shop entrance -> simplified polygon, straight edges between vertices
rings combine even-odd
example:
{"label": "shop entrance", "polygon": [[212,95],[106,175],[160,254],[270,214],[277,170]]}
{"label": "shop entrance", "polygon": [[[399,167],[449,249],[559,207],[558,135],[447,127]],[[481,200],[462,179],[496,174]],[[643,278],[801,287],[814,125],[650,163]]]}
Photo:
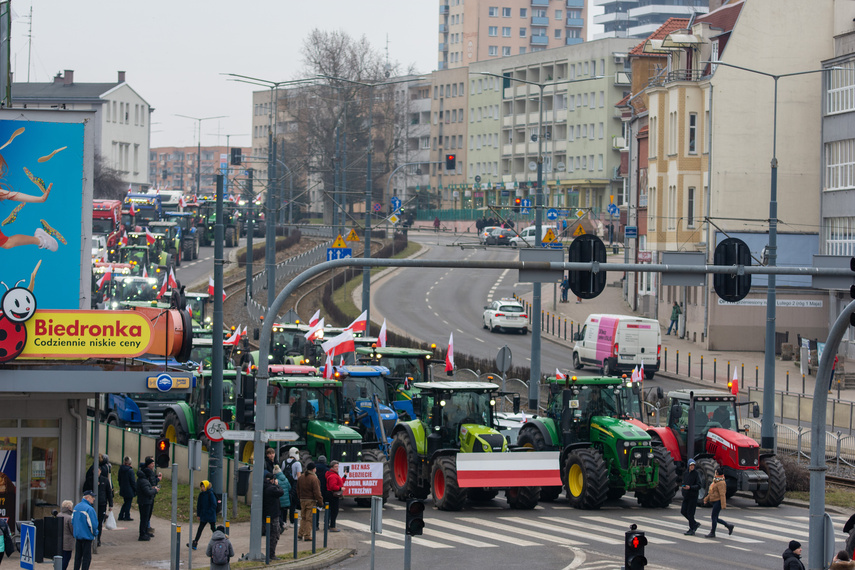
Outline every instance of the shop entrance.
{"label": "shop entrance", "polygon": [[4,434],[0,439],[0,518],[6,518],[11,525],[20,520],[30,520],[51,515],[52,511],[59,509],[59,480],[60,475],[59,454],[59,419],[24,419],[22,420],[0,420],[0,426]]}

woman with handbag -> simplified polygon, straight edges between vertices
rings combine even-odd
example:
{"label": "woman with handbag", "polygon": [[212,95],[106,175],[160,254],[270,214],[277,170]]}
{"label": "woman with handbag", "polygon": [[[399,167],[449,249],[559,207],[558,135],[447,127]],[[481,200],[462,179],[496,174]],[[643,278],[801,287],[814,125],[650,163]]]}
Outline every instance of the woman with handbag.
{"label": "woman with handbag", "polygon": [[9,557],[15,552],[15,545],[11,535],[11,531],[5,519],[0,519],[0,562],[2,562],[3,557]]}
{"label": "woman with handbag", "polygon": [[339,466],[338,460],[332,460],[326,475],[326,484],[329,495],[329,509],[330,513],[329,532],[337,532],[341,531],[336,527],[336,521],[339,510],[340,499],[343,495],[343,486],[346,475],[343,477],[338,474]]}

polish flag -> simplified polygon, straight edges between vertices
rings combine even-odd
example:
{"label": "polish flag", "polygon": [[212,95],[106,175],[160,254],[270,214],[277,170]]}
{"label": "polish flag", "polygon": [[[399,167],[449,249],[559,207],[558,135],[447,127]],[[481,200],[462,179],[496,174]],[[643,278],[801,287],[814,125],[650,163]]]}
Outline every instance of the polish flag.
{"label": "polish flag", "polygon": [[199,375],[202,375],[203,371],[203,363],[200,359],[200,361],[198,365],[197,371]]}
{"label": "polish flag", "polygon": [[527,423],[528,420],[524,410],[522,410],[521,413],[521,423]]}
{"label": "polish flag", "polygon": [[142,278],[147,278],[148,276],[147,269],[144,265],[143,270]]}
{"label": "polish flag", "polygon": [[339,366],[341,367],[345,366],[345,363],[344,356],[341,356]]}
{"label": "polish flag", "polygon": [[102,276],[97,282],[98,288],[100,291],[104,284],[111,280],[111,268],[107,267],[106,271]]}
{"label": "polish flag", "polygon": [[309,330],[304,335],[307,340],[311,341],[318,335],[319,331],[322,331],[325,325],[325,321],[322,317],[315,325],[311,326]]}
{"label": "polish flag", "polygon": [[146,241],[148,245],[152,245],[156,242],[156,238],[155,237],[150,231],[148,227],[146,227],[145,231],[146,237]]}
{"label": "polish flag", "polygon": [[367,327],[367,311],[363,311],[345,330],[348,330],[354,332],[365,332]]}
{"label": "polish flag", "polygon": [[638,375],[638,380],[639,382],[643,382],[644,378],[644,368],[643,361],[640,366],[639,372]]}
{"label": "polish flag", "polygon": [[387,343],[387,337],[386,320],[384,319],[383,323],[380,330],[378,338],[378,347],[386,347]]}
{"label": "polish flag", "polygon": [[321,311],[317,310],[316,311],[310,319],[308,323],[310,327],[312,327],[316,325],[320,319],[320,312]]}
{"label": "polish flag", "polygon": [[739,385],[738,372],[738,368],[735,368],[733,376],[730,387],[732,395],[738,395],[739,390],[738,383]]}
{"label": "polish flag", "polygon": [[186,207],[186,201],[183,195],[182,195],[180,196],[179,197],[178,204],[181,209],[182,207],[182,209]]}
{"label": "polish flag", "polygon": [[130,205],[130,210],[129,212],[131,216],[133,216],[137,213],[133,204]]}
{"label": "polish flag", "polygon": [[560,370],[556,368],[556,379],[559,380],[566,380],[567,377],[566,374],[561,373]]}
{"label": "polish flag", "polygon": [[159,301],[162,297],[165,293],[168,287],[168,275],[164,275],[164,279],[160,290],[156,297]]}
{"label": "polish flag", "polygon": [[123,246],[127,246],[128,244],[128,236],[126,231],[125,231],[120,239],[120,245]]}
{"label": "polish flag", "polygon": [[355,351],[355,344],[353,335],[351,331],[346,330],[337,336],[323,343],[322,348],[326,353],[332,357]]}
{"label": "polish flag", "polygon": [[326,379],[331,379],[333,376],[333,370],[332,359],[330,355],[327,355],[325,364],[323,377]]}
{"label": "polish flag", "polygon": [[445,368],[446,372],[453,372],[454,368],[453,345],[453,333],[450,333],[448,348],[445,360],[446,364]]}
{"label": "polish flag", "polygon": [[223,341],[223,345],[237,346],[239,342],[240,336],[240,326],[232,334],[229,338]]}
{"label": "polish flag", "polygon": [[[208,293],[212,298],[214,295],[214,281],[212,277],[209,277],[208,292]],[[225,301],[226,297],[226,295],[224,291],[223,292],[223,301]]]}
{"label": "polish flag", "polygon": [[245,337],[247,334],[247,328],[246,324],[243,328],[243,330],[240,334],[241,337]]}
{"label": "polish flag", "polygon": [[131,194],[133,190],[132,187],[133,186],[129,184],[129,186],[127,192],[129,194]]}
{"label": "polish flag", "polygon": [[178,284],[176,279],[172,268],[170,268],[170,271],[168,277],[168,284],[170,288],[178,289]]}

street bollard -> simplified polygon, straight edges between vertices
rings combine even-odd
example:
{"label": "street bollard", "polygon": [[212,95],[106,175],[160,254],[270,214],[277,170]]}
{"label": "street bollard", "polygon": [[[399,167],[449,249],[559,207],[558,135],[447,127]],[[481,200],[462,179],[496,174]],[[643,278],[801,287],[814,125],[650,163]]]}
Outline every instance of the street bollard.
{"label": "street bollard", "polygon": [[704,363],[704,358],[702,354],[700,357],[700,379],[703,380],[704,376],[703,377]]}
{"label": "street bollard", "polygon": [[328,543],[329,519],[329,504],[325,502],[324,507],[324,532],[323,547],[327,548]]}
{"label": "street bollard", "polygon": [[542,332],[544,329],[545,322],[544,319],[544,312],[545,311],[541,310],[541,315],[540,317],[541,323],[540,322],[541,330]]}
{"label": "street bollard", "polygon": [[229,536],[230,532],[230,521],[225,521],[225,532],[226,536]]}
{"label": "street bollard", "polygon": [[551,334],[555,335],[555,316],[553,313],[552,318],[552,322],[551,324],[552,328],[552,332]]}
{"label": "street bollard", "polygon": [[789,392],[789,371],[786,371],[786,387],[785,391],[788,392]]}
{"label": "street bollard", "polygon": [[679,349],[677,349],[676,352],[676,361],[675,374],[679,375]]}
{"label": "street bollard", "polygon": [[691,377],[691,352],[689,352],[688,355],[687,372],[687,376],[690,377]]}
{"label": "street bollard", "polygon": [[567,340],[567,320],[565,317],[564,322],[564,340]]}
{"label": "street bollard", "polygon": [[726,383],[731,381],[730,380],[732,379],[731,372],[730,362],[728,359],[727,364],[727,368]]}
{"label": "street bollard", "polygon": [[181,527],[179,524],[176,528],[176,544],[175,563],[175,567],[177,570],[180,569],[181,564],[180,563],[181,559],[180,554],[181,530]]}
{"label": "street bollard", "polygon": [[298,533],[299,513],[295,511],[293,514],[293,534],[294,532],[293,541],[293,559],[296,560],[298,559]]}
{"label": "street bollard", "polygon": [[265,532],[266,538],[265,559],[265,563],[269,565],[270,559],[270,550],[271,528],[271,520],[268,515],[265,519]]}
{"label": "street bollard", "polygon": [[316,527],[318,523],[318,512],[317,507],[313,507],[312,512],[312,526],[311,524],[312,532],[312,553],[315,554],[316,552],[316,534],[317,530]]}
{"label": "street bollard", "polygon": [[759,366],[755,366],[755,388],[758,388],[759,386]]}
{"label": "street bollard", "polygon": [[63,562],[62,556],[54,556],[53,561],[53,569],[56,570],[62,570],[62,560]]}
{"label": "street bollard", "polygon": [[742,363],[741,366],[740,382],[740,386],[743,386],[745,381],[744,378],[745,378],[744,373],[744,363]]}
{"label": "street bollard", "polygon": [[667,373],[668,367],[668,350],[666,346],[664,349],[664,369]]}
{"label": "street bollard", "polygon": [[718,359],[714,358],[713,371],[713,381],[714,385],[716,383],[717,367],[717,360]]}

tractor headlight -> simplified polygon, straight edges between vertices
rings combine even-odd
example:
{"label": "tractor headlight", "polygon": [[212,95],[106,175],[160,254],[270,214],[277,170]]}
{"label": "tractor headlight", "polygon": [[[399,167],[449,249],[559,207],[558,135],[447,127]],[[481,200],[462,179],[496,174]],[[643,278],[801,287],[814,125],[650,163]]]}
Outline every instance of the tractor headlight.
{"label": "tractor headlight", "polygon": [[648,457],[649,459],[653,459],[654,458],[654,454],[652,451],[648,453]]}
{"label": "tractor headlight", "polygon": [[758,464],[758,459],[755,458],[753,462],[756,467]]}
{"label": "tractor headlight", "polygon": [[482,441],[482,447],[485,452],[489,452],[491,451],[491,447],[486,443],[483,443]]}
{"label": "tractor headlight", "polygon": [[624,447],[630,447],[631,445],[632,444],[628,441],[624,441]]}
{"label": "tractor headlight", "polygon": [[641,452],[634,452],[633,455],[633,459],[635,459],[640,460],[642,456]]}

